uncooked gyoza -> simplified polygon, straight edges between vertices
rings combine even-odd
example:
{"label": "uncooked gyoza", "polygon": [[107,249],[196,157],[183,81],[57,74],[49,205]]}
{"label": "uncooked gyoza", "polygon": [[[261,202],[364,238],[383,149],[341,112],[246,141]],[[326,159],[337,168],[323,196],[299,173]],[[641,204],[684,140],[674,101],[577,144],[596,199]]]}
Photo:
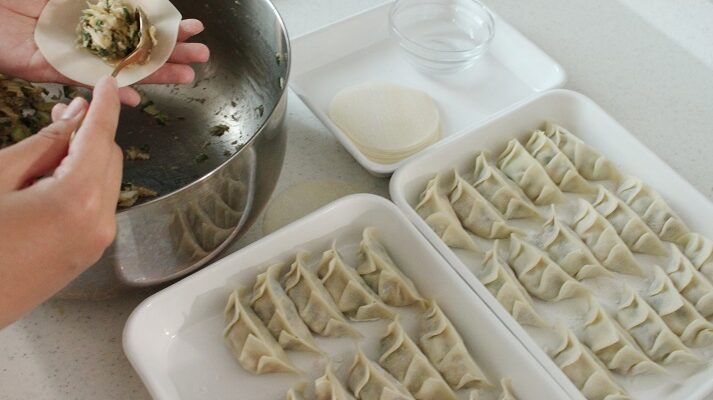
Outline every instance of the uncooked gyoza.
{"label": "uncooked gyoza", "polygon": [[464,227],[473,233],[481,237],[488,239],[506,238],[511,234],[519,231],[509,226],[501,213],[490,203],[472,186],[455,171],[455,187],[450,196],[450,201],[455,212]]}
{"label": "uncooked gyoza", "polygon": [[684,241],[685,245],[684,250],[686,256],[690,259],[693,264],[703,275],[707,277],[709,281],[713,282],[713,241],[697,233],[691,233],[686,236]]}
{"label": "uncooked gyoza", "polygon": [[392,318],[393,314],[374,292],[368,287],[353,267],[346,264],[339,254],[334,242],[332,248],[324,253],[321,261],[316,271],[323,284],[337,305],[340,311],[347,315],[350,319],[357,321],[365,321]]}
{"label": "uncooked gyoza", "polygon": [[368,359],[360,349],[356,354],[354,361],[348,373],[347,381],[347,385],[358,400],[415,400],[402,384],[376,363]]}
{"label": "uncooked gyoza", "polygon": [[576,167],[580,174],[587,179],[596,181],[601,180],[609,180],[618,181],[620,178],[620,174],[614,164],[593,148],[571,133],[559,126],[551,123],[547,123],[545,129],[545,134],[563,151]]}
{"label": "uncooked gyoza", "polygon": [[262,374],[282,372],[298,372],[296,368],[291,362],[282,348],[275,340],[268,329],[264,325],[260,319],[249,306],[246,294],[241,290],[236,290],[231,293],[225,311],[227,325],[224,331],[224,339],[227,345],[244,369],[254,374]]}
{"label": "uncooked gyoza", "polygon": [[562,337],[560,344],[551,351],[550,355],[554,361],[572,382],[588,400],[619,400],[630,399],[627,393],[615,382],[602,364],[591,354],[587,348],[580,343],[572,332],[561,326],[559,330]]}
{"label": "uncooked gyoza", "polygon": [[557,146],[543,131],[535,131],[530,138],[525,147],[535,159],[543,165],[548,174],[561,190],[567,192],[590,194],[596,192],[596,187],[589,182],[578,172],[576,168],[568,158]]}
{"label": "uncooked gyoza", "polygon": [[355,400],[347,391],[336,376],[330,363],[326,367],[324,375],[315,381],[315,394],[316,400]]}
{"label": "uncooked gyoza", "polygon": [[603,265],[608,269],[613,271],[636,276],[643,276],[644,272],[631,252],[626,245],[621,239],[615,229],[605,218],[596,211],[590,203],[580,199],[579,204],[579,210],[574,218],[573,229],[588,246]]}
{"label": "uncooked gyoza", "polygon": [[532,202],[527,197],[523,191],[510,180],[496,167],[488,161],[485,153],[480,153],[476,158],[472,181],[472,185],[508,219],[531,218],[537,218],[541,216]]}
{"label": "uncooked gyoza", "polygon": [[585,297],[590,296],[588,289],[567,274],[542,251],[512,235],[510,240],[511,244],[510,248],[509,265],[513,268],[518,279],[532,296],[545,301],[555,302],[574,297]]}
{"label": "uncooked gyoza", "polygon": [[366,282],[381,298],[386,304],[398,307],[424,302],[412,281],[398,268],[384,247],[376,237],[376,229],[368,228],[363,231],[363,237],[360,247],[360,253],[364,262],[356,269],[359,274]]}
{"label": "uncooked gyoza", "polygon": [[534,309],[530,297],[515,277],[511,276],[505,263],[498,254],[499,245],[500,241],[496,241],[493,248],[485,256],[483,262],[483,267],[477,275],[479,279],[488,290],[513,317],[521,324],[538,327],[544,327],[547,325]]}
{"label": "uncooked gyoza", "polygon": [[612,193],[603,187],[600,188],[597,198],[593,204],[593,206],[615,229],[619,235],[632,251],[639,253],[643,253],[658,256],[667,256],[667,249],[658,237],[629,206],[619,199]]}
{"label": "uncooked gyoza", "polygon": [[670,244],[672,257],[670,262],[664,269],[667,274],[676,288],[685,298],[691,302],[702,316],[706,318],[713,316],[713,286],[692,264],[678,249],[675,245]]}
{"label": "uncooked gyoza", "polygon": [[453,188],[453,182],[447,182],[442,174],[439,174],[430,181],[429,181],[425,190],[420,197],[420,201],[415,209],[428,225],[449,247],[462,249],[476,252],[480,252],[480,249],[462,226],[449,201],[449,195]]}
{"label": "uncooked gyoza", "polygon": [[304,252],[299,252],[294,263],[284,277],[283,285],[287,294],[291,298],[304,322],[314,332],[320,335],[330,337],[360,337],[359,333],[348,323],[333,300],[316,275],[308,268],[307,263],[308,254]]}
{"label": "uncooked gyoza", "polygon": [[557,186],[550,178],[542,165],[530,155],[518,140],[514,139],[508,143],[507,149],[498,157],[498,167],[523,190],[528,197],[537,205],[543,205],[557,203],[564,199],[563,194]]}
{"label": "uncooked gyoza", "polygon": [[456,389],[492,386],[487,379],[468,351],[462,339],[455,328],[445,315],[436,302],[432,301],[428,309],[421,318],[419,345],[423,352],[452,388]]}
{"label": "uncooked gyoza", "polygon": [[285,264],[275,264],[257,277],[253,290],[252,298],[250,302],[252,308],[284,349],[288,350],[320,352],[308,328],[302,320],[295,306],[283,289],[280,283],[280,279],[285,267]]}
{"label": "uncooked gyoza", "polygon": [[639,179],[631,177],[627,177],[618,188],[617,195],[629,205],[635,212],[639,214],[646,223],[661,239],[684,245],[689,229],[683,222],[661,197]]}
{"label": "uncooked gyoza", "polygon": [[437,370],[432,366],[428,359],[406,333],[397,318],[388,326],[386,334],[381,340],[381,355],[378,363],[402,383],[417,400],[457,400],[456,396]]}
{"label": "uncooked gyoza", "polygon": [[713,340],[713,325],[704,318],[696,311],[694,306],[679,294],[674,285],[665,273],[660,270],[656,270],[654,281],[648,295],[649,303],[673,332],[680,337],[684,344],[691,346],[700,346],[710,344]]}
{"label": "uncooked gyoza", "polygon": [[596,302],[592,301],[583,326],[578,337],[597,357],[609,370],[626,375],[635,375],[664,372],[662,368],[648,358],[633,340]]}

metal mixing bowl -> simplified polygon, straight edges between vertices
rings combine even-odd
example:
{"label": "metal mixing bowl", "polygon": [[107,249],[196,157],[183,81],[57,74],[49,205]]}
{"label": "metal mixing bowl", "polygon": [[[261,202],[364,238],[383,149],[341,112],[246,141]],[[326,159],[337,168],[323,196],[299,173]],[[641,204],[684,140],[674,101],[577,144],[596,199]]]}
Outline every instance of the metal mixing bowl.
{"label": "metal mixing bowl", "polygon": [[[152,159],[145,161],[126,161],[123,180],[159,191],[160,198],[117,212],[118,231],[116,240],[98,263],[85,272],[60,293],[59,297],[92,299],[110,297],[131,287],[158,285],[178,279],[202,267],[249,227],[266,204],[274,188],[282,167],[286,141],[284,122],[290,61],[289,40],[283,21],[269,0],[210,1],[173,0],[185,18],[198,18],[206,24],[206,31],[194,39],[211,47],[211,62],[196,67],[197,79],[195,85],[144,87],[143,91],[169,119],[164,127],[153,117],[137,109],[123,109],[117,140],[122,147],[149,146]],[[220,136],[211,135],[211,127],[226,125],[231,129]]]}

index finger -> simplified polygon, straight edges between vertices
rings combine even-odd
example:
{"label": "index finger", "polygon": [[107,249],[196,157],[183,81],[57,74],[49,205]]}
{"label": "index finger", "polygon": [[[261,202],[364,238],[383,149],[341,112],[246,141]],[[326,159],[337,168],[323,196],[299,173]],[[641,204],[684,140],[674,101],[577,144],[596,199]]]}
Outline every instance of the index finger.
{"label": "index finger", "polygon": [[68,155],[61,166],[62,170],[56,172],[70,172],[81,175],[86,178],[88,174],[95,173],[99,176],[103,176],[112,154],[115,145],[114,141],[118,124],[118,120],[121,106],[117,84],[115,78],[107,77],[101,79],[94,90],[93,98],[86,116],[73,141],[70,146]]}

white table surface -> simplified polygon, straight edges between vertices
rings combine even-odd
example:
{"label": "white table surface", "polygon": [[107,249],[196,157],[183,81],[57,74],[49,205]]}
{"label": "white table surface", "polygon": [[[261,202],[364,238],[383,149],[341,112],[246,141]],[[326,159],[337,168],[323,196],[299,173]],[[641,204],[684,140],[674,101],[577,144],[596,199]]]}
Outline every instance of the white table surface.
{"label": "white table surface", "polygon": [[[484,0],[497,12],[562,64],[570,77],[567,87],[590,96],[709,198],[713,199],[713,49],[713,2],[706,0],[671,2],[667,0]],[[0,399],[142,399],[150,397],[123,354],[121,346],[122,329],[128,315],[150,292],[143,292],[104,302],[49,301],[12,326],[0,331]],[[308,179],[337,179],[352,183],[361,190],[386,195],[388,182],[366,174],[297,98],[290,94],[287,120],[289,134],[287,157],[277,192]],[[275,0],[292,36],[296,36],[380,3],[384,0]],[[231,250],[245,245],[263,236],[259,221]]]}

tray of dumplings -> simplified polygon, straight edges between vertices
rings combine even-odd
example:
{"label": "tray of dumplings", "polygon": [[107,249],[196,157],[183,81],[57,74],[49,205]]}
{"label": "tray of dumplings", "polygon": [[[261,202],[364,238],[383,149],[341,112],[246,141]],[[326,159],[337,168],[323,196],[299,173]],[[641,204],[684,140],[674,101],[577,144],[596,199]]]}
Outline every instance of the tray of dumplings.
{"label": "tray of dumplings", "polygon": [[373,195],[355,195],[340,200],[276,232],[145,300],[128,319],[124,334],[124,351],[155,399],[362,399],[366,400],[407,399],[567,399],[568,395],[406,218],[394,204]]}
{"label": "tray of dumplings", "polygon": [[544,94],[461,136],[442,144],[400,169],[391,181],[391,197],[491,309],[574,399],[703,399],[713,393],[713,240],[713,204],[709,201],[588,98],[572,91],[558,90]]}

